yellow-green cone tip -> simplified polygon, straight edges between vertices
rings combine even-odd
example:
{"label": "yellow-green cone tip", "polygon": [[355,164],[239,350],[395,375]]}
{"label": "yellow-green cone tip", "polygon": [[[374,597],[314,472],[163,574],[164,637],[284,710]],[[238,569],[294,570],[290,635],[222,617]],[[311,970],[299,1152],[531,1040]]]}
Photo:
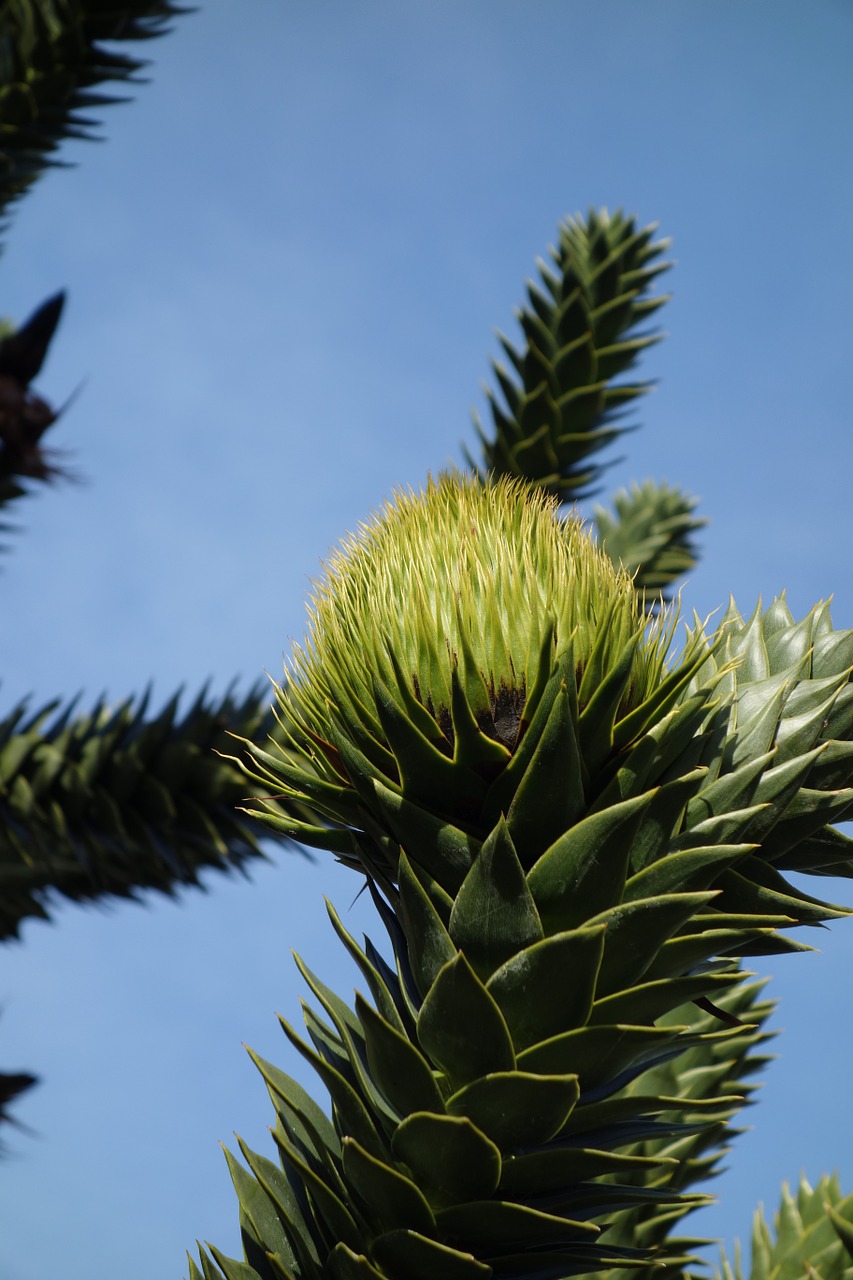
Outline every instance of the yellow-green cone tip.
{"label": "yellow-green cone tip", "polygon": [[429,480],[423,492],[399,492],[333,554],[312,594],[306,642],[294,650],[286,684],[279,692],[284,721],[297,737],[329,741],[332,723],[345,732],[355,727],[381,745],[385,739],[376,691],[388,690],[405,715],[427,713],[452,748],[453,672],[482,731],[512,751],[526,697],[540,675],[540,665],[571,648],[579,688],[594,649],[596,670],[602,679],[639,634],[626,710],[645,699],[661,678],[673,624],[669,614],[654,621],[642,613],[630,576],[615,567],[575,517],[561,518],[556,500],[510,477],[488,483],[453,473]]}

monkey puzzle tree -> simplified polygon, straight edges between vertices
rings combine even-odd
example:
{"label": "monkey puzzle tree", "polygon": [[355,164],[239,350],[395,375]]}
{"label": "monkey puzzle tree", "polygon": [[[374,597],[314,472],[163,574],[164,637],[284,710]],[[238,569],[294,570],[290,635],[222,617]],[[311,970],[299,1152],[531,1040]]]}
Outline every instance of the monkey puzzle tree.
{"label": "monkey puzzle tree", "polygon": [[[273,837],[325,849],[366,878],[391,950],[354,940],[330,908],[332,926],[360,969],[369,995],[349,1007],[299,963],[321,1011],[306,1009],[307,1038],[283,1026],[331,1095],[331,1117],[275,1065],[256,1059],[274,1102],[277,1162],[242,1146],[245,1163],[228,1157],[240,1204],[245,1261],[202,1249],[192,1279],[545,1277],[690,1266],[696,1240],[676,1233],[684,1216],[706,1199],[693,1188],[714,1172],[763,1057],[767,1003],[740,967],[743,958],[806,949],[783,931],[847,914],[791,885],[787,873],[851,874],[851,843],[831,825],[853,812],[853,632],[835,631],[823,604],[797,623],[781,599],[744,617],[733,607],[711,634],[696,620],[683,639],[667,589],[694,562],[695,501],[665,483],[635,486],[595,512],[596,538],[563,505],[587,499],[599,485],[601,451],[621,435],[623,413],[645,389],[632,367],[656,336],[643,327],[665,300],[650,289],[665,264],[653,230],[604,211],[567,221],[520,314],[521,345],[505,341],[471,474],[439,476],[419,494],[401,494],[342,548],[316,592],[305,646],[295,652],[273,724],[256,696],[148,717],[144,699],[82,716],[57,704],[31,718],[19,707],[0,728],[2,928],[9,937],[25,914],[44,914],[50,889],[78,898],[186,883],[200,865],[229,865],[255,853],[258,818]],[[87,134],[80,112],[108,102],[93,86],[130,77],[139,63],[104,51],[103,41],[155,35],[176,6],[33,2],[2,5],[7,45],[0,108],[4,129],[0,197],[6,210],[42,169],[62,136]],[[31,389],[62,308],[58,295],[0,344],[0,500],[6,504],[60,473],[41,441],[56,415]],[[752,1273],[849,1278],[853,1208],[831,1179],[783,1198],[776,1241],[757,1219]],[[248,741],[241,762],[214,756],[227,722]],[[246,815],[234,811],[244,769],[259,795]],[[0,1081],[0,1115],[26,1076]],[[725,1280],[742,1276],[739,1261],[722,1264]]]}
{"label": "monkey puzzle tree", "polygon": [[[360,968],[373,1003],[358,995],[352,1010],[299,964],[322,1010],[306,1009],[307,1041],[284,1023],[287,1037],[316,1069],[333,1100],[332,1121],[270,1063],[258,1063],[274,1099],[280,1168],[244,1146],[249,1171],[230,1160],[241,1206],[246,1264],[201,1254],[205,1277],[277,1277],[561,1276],[689,1261],[689,1246],[667,1229],[704,1198],[684,1189],[708,1164],[742,1098],[718,1087],[747,1073],[762,1015],[739,967],[742,957],[805,949],[778,930],[832,919],[846,912],[794,888],[784,873],[849,868],[850,844],[826,824],[852,811],[853,633],[834,631],[825,605],[795,623],[781,600],[744,620],[733,607],[712,635],[696,624],[674,653],[675,612],[648,612],[627,573],[614,565],[573,517],[560,518],[554,500],[524,482],[448,475],[390,504],[334,557],[314,594],[306,644],[296,650],[277,706],[287,752],[249,746],[251,776],[278,798],[269,826],[332,852],[365,875],[394,949],[392,967],[369,942],[359,947],[332,912],[332,924]],[[323,818],[318,825],[280,814],[289,798]]]}
{"label": "monkey puzzle tree", "polygon": [[[195,880],[204,866],[228,870],[259,854],[257,828],[236,810],[246,784],[237,770],[215,751],[228,750],[228,731],[261,738],[274,724],[257,688],[242,697],[210,698],[204,691],[182,716],[175,698],[153,716],[145,695],[83,712],[57,698],[32,710],[26,702],[9,710],[0,726],[0,940],[17,936],[23,918],[48,915],[53,895],[81,900],[154,888],[168,893]],[[0,212],[4,217],[54,159],[63,139],[94,137],[91,112],[120,100],[102,90],[104,83],[132,84],[143,63],[117,48],[161,34],[183,10],[175,4],[140,0],[117,7],[94,0],[74,0],[64,5],[6,0],[0,7],[5,52],[0,92]],[[548,409],[557,428],[534,454],[556,472],[546,482],[575,497],[586,483],[578,462],[618,433],[608,424],[616,403],[641,393],[642,386],[612,391],[601,381],[630,362],[651,338],[623,339],[628,330],[660,304],[643,296],[661,248],[620,220],[593,221],[588,229],[576,225],[566,243],[559,305],[550,320],[561,343],[567,326],[577,332],[571,369],[560,361],[551,380],[557,407]],[[33,390],[62,313],[65,294],[57,293],[17,328],[7,323],[0,333],[0,534],[9,542],[14,531],[7,515],[21,497],[68,476],[61,460],[44,443],[59,414]],[[484,460],[494,470],[517,468],[512,459],[518,441],[505,442],[500,431],[528,432],[538,409],[537,372],[550,357],[555,340],[544,336],[541,296],[530,293],[541,314],[529,317],[539,345],[523,355],[522,384],[512,401],[519,419],[493,405],[498,438]],[[649,504],[642,536],[618,553],[646,557],[638,582],[664,585],[692,562],[686,538],[694,524],[680,507],[674,520],[659,520]],[[522,464],[530,469],[534,455],[522,448]],[[589,387],[579,386],[579,369],[585,368]]]}
{"label": "monkey puzzle tree", "polygon": [[[484,461],[468,475],[445,475],[395,499],[336,552],[312,595],[307,634],[278,690],[279,743],[247,743],[243,764],[260,794],[250,809],[272,830],[327,851],[364,876],[391,944],[391,964],[368,939],[360,946],[330,907],[331,924],[361,972],[367,992],[351,1008],[297,961],[319,1008],[305,1007],[306,1038],[284,1021],[288,1040],[314,1068],[332,1100],[331,1118],[276,1066],[255,1058],[274,1104],[277,1163],[241,1144],[244,1163],[227,1156],[239,1201],[245,1261],[202,1249],[191,1280],[509,1278],[536,1280],[627,1269],[685,1271],[700,1240],[675,1234],[683,1217],[706,1199],[693,1186],[714,1173],[762,1057],[767,1004],[740,964],[747,957],[810,949],[782,932],[848,914],[794,886],[787,874],[853,875],[852,842],[830,825],[853,813],[853,631],[835,631],[825,604],[795,622],[782,598],[744,618],[733,605],[710,634],[697,619],[680,640],[677,613],[660,595],[693,556],[694,502],[670,487],[648,484],[616,497],[616,516],[598,511],[598,539],[559,503],[587,495],[601,473],[593,456],[620,433],[616,411],[644,388],[623,378],[652,337],[635,329],[663,300],[647,294],[662,247],[629,219],[600,212],[564,223],[553,261],[521,312],[522,349],[501,338],[512,372],[496,364],[492,438],[478,425]],[[755,1236],[755,1275],[840,1275],[850,1268],[853,1208],[830,1182],[785,1199],[776,1243],[761,1219]]]}

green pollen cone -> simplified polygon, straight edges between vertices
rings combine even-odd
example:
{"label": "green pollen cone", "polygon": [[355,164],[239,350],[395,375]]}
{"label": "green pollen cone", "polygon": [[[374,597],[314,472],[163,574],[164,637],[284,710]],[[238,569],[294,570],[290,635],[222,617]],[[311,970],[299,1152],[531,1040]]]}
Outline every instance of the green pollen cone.
{"label": "green pollen cone", "polygon": [[[500,823],[549,936],[631,901],[687,892],[709,894],[708,914],[743,915],[743,930],[819,922],[842,912],[788,883],[782,872],[845,873],[849,848],[830,825],[853,811],[853,717],[850,678],[853,636],[833,630],[825,604],[795,623],[782,599],[744,621],[733,605],[710,640],[697,624],[677,656],[670,658],[677,613],[646,614],[628,575],[614,566],[575,517],[562,518],[555,500],[517,480],[483,481],[453,473],[430,479],[422,493],[400,493],[333,554],[312,596],[306,642],[294,650],[286,682],[276,689],[285,742],[272,750],[250,747],[252,775],[276,798],[272,813],[258,799],[254,811],[301,842],[329,849],[369,878],[395,906],[401,851],[447,925],[453,901],[478,860],[489,855]],[[794,945],[749,934],[751,950]]]}
{"label": "green pollen cone", "polygon": [[[280,718],[288,739],[280,766],[258,749],[254,761],[284,800],[309,805],[321,820],[313,827],[294,818],[291,834],[308,843],[328,846],[380,879],[396,881],[396,847],[428,838],[434,846],[484,840],[502,813],[508,818],[523,863],[530,864],[587,809],[609,779],[620,726],[631,725],[620,750],[665,713],[708,649],[703,637],[696,637],[674,673],[666,665],[676,617],[644,614],[629,576],[614,566],[575,517],[561,518],[556,500],[514,479],[487,483],[450,473],[430,481],[420,494],[400,493],[333,554],[312,597],[306,642],[294,651],[286,683],[277,690]],[[348,858],[340,828],[356,830],[362,838]],[[454,856],[446,887],[458,887],[458,858]]]}

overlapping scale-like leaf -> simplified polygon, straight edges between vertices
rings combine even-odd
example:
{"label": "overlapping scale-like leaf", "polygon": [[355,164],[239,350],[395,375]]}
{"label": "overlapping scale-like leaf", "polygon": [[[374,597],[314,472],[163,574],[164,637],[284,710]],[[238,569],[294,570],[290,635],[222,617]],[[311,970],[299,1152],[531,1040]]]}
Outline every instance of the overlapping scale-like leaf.
{"label": "overlapping scale-like leaf", "polygon": [[[838,875],[851,874],[847,840],[830,826],[853,813],[853,756],[850,751],[853,728],[853,631],[834,632],[827,603],[817,605],[805,618],[795,622],[782,595],[766,610],[759,605],[746,621],[732,603],[718,630],[718,643],[692,681],[692,689],[717,679],[724,699],[705,724],[703,745],[696,762],[707,766],[709,780],[689,803],[685,819],[685,840],[710,820],[730,820],[728,840],[740,829],[740,837],[756,843],[754,853],[722,876],[726,911],[776,910],[805,923],[830,918],[840,910],[804,894],[785,879],[783,871]],[[743,822],[732,821],[740,808]]]}
{"label": "overlapping scale-like leaf", "polygon": [[[748,1105],[755,1086],[749,1081],[769,1060],[763,1049],[771,1035],[763,1027],[774,1005],[762,997],[764,982],[745,982],[718,1000],[718,1014],[705,1013],[697,1017],[697,1009],[678,1009],[660,1020],[660,1032],[689,1018],[693,1025],[692,1044],[678,1052],[662,1052],[646,1073],[626,1085],[627,1091],[654,1089],[683,1099],[682,1120],[696,1119],[691,1109],[693,1099],[724,1095],[741,1097],[741,1102],[721,1111],[713,1123],[695,1132],[641,1142],[629,1150],[634,1158],[660,1161],[652,1170],[642,1165],[624,1172],[620,1180],[639,1187],[685,1189],[712,1178],[720,1169],[720,1163],[740,1129],[733,1123],[743,1105]],[[657,1260],[681,1269],[696,1261],[692,1251],[709,1243],[706,1239],[673,1233],[693,1207],[690,1203],[661,1205],[650,1202],[621,1210],[613,1217],[607,1234],[615,1242],[650,1248]],[[718,1016],[720,1011],[736,1023],[726,1030]]]}
{"label": "overlapping scale-like leaf", "polygon": [[[295,1257],[292,1276],[364,1274],[402,1280],[441,1260],[461,1275],[487,1265],[494,1275],[568,1274],[645,1265],[651,1255],[610,1231],[612,1221],[664,1222],[700,1203],[672,1152],[687,1152],[694,1161],[724,1132],[740,1101],[730,1042],[754,1036],[682,1009],[677,1023],[676,1007],[686,999],[723,995],[743,984],[736,963],[710,959],[741,930],[708,929],[713,893],[677,892],[620,904],[624,880],[617,880],[611,907],[591,899],[589,921],[545,937],[537,909],[535,868],[526,875],[506,824],[501,823],[481,847],[453,900],[401,859],[400,901],[408,904],[389,930],[398,972],[357,945],[333,912],[333,922],[372,989],[374,1006],[358,995],[352,1011],[300,964],[329,1021],[306,1009],[310,1046],[286,1026],[291,1041],[320,1072],[332,1099],[331,1125],[286,1077],[258,1059],[277,1109],[276,1144],[297,1208],[275,1195],[275,1252]],[[691,937],[695,964],[677,979],[644,980],[666,947]],[[261,1221],[256,1184],[273,1185],[258,1158],[245,1153],[256,1182],[231,1169],[246,1220]],[[690,1051],[704,1068],[686,1088],[667,1064]],[[282,1274],[268,1261],[259,1265],[256,1236],[244,1226],[246,1256],[261,1279]],[[419,953],[406,937],[433,932],[435,942]],[[643,1240],[649,1250],[662,1245],[650,1225]]]}

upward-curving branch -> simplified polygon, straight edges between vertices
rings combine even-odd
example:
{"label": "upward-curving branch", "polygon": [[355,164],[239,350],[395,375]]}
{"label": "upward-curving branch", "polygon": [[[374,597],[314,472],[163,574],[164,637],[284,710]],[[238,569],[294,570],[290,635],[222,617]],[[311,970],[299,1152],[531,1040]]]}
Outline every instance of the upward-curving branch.
{"label": "upward-curving branch", "polygon": [[[670,242],[655,239],[656,226],[638,227],[635,218],[601,209],[562,222],[557,247],[551,249],[552,264],[539,263],[540,283],[529,283],[527,304],[516,313],[525,339],[519,348],[499,334],[508,363],[491,362],[499,391],[487,391],[494,435],[488,435],[475,413],[473,422],[482,446],[482,465],[465,450],[466,461],[481,475],[524,478],[566,503],[582,501],[598,490],[601,477],[608,464],[598,457],[632,427],[626,413],[652,385],[634,375],[639,356],[662,336],[648,324],[669,296],[650,292],[658,276],[671,265],[662,258]],[[667,589],[696,563],[697,553],[691,535],[706,522],[694,515],[697,500],[671,485],[649,482],[615,498],[617,517],[596,508],[600,539],[613,561],[635,575],[635,586],[649,597],[666,597]]]}
{"label": "upward-curving branch", "polygon": [[649,389],[649,383],[630,377],[639,355],[661,336],[645,327],[668,297],[650,293],[655,279],[671,265],[662,258],[670,242],[655,239],[656,226],[639,229],[633,217],[592,210],[585,219],[578,215],[561,223],[558,246],[551,249],[552,266],[539,262],[541,284],[529,283],[527,304],[516,313],[525,339],[520,349],[499,334],[509,365],[491,362],[500,393],[487,391],[494,435],[489,438],[475,414],[475,426],[482,445],[485,469],[496,476],[509,475],[528,479],[564,501],[578,501],[596,490],[604,465],[593,459],[624,433],[624,410]]}

